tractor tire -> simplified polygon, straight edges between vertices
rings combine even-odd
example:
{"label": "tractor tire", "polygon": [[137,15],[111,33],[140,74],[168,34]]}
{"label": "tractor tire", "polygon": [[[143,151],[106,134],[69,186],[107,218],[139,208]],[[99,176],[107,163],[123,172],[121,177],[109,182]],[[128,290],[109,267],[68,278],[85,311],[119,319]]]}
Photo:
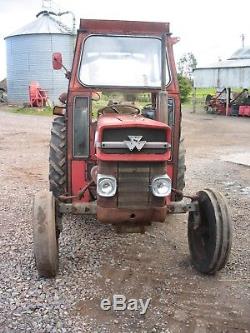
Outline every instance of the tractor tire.
{"label": "tractor tire", "polygon": [[65,118],[60,116],[55,118],[52,124],[51,135],[50,147],[49,158],[49,177],[50,191],[54,194],[55,198],[65,193],[66,191],[66,129]]}
{"label": "tractor tire", "polygon": [[223,195],[219,192],[209,189],[208,189],[197,192],[199,208],[199,212],[190,212],[188,219],[188,240],[192,263],[197,270],[198,271],[204,274],[212,275],[224,267],[228,259],[230,253],[232,241],[232,226],[231,217],[227,203]]}
{"label": "tractor tire", "polygon": [[[185,174],[186,170],[185,159],[186,150],[184,144],[184,139],[183,136],[180,140],[179,147],[178,165],[177,182],[177,188],[175,188],[179,191],[183,191],[183,190],[185,187]],[[177,193],[176,193],[175,197],[175,201],[181,201],[183,196]]]}
{"label": "tractor tire", "polygon": [[56,224],[56,212],[55,199],[52,192],[46,191],[41,191],[35,195],[33,205],[33,244],[35,261],[39,276],[49,278],[56,276],[58,269],[58,246]]}

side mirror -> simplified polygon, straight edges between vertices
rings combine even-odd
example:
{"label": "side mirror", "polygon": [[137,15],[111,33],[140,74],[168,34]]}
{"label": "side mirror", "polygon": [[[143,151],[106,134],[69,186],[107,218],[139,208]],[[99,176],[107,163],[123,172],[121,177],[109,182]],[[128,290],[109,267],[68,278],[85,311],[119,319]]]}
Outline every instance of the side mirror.
{"label": "side mirror", "polygon": [[178,37],[170,37],[171,44],[173,45],[177,44],[180,40],[180,38]]}
{"label": "side mirror", "polygon": [[53,53],[52,56],[52,61],[53,69],[55,70],[59,70],[63,67],[62,58],[62,54],[59,52],[55,52],[57,53]]}

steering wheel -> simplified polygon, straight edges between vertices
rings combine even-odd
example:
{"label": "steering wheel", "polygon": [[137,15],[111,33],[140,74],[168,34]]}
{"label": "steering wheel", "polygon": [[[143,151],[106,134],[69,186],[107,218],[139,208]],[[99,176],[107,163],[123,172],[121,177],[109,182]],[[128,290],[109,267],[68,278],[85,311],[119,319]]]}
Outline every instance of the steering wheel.
{"label": "steering wheel", "polygon": [[106,106],[98,110],[98,115],[103,114],[111,113],[124,114],[140,114],[141,112],[139,108],[133,105],[127,104],[113,104]]}
{"label": "steering wheel", "polygon": [[153,107],[153,103],[149,103],[145,105],[144,105],[143,109],[151,107],[152,109]]}

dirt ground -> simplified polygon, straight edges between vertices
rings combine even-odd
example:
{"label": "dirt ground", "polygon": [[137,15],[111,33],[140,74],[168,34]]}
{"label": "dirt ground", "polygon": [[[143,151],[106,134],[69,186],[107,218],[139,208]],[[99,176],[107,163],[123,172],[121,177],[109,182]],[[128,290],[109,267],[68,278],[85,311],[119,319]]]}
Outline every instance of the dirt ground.
{"label": "dirt ground", "polygon": [[[18,115],[5,112],[2,107],[0,111],[0,180],[1,190],[0,223],[0,332],[152,332],[185,333],[250,332],[250,166],[226,161],[227,157],[239,153],[249,159],[250,154],[250,119],[208,115],[201,112],[194,114],[189,111],[183,111],[183,131],[185,138],[187,153],[186,193],[192,194],[201,189],[208,187],[216,188],[226,195],[231,208],[234,228],[233,246],[229,262],[225,268],[215,276],[208,277],[198,274],[190,264],[187,240],[187,216],[183,215],[169,219],[165,224],[154,224],[148,228],[145,234],[116,234],[112,227],[99,224],[94,218],[86,218],[66,216],[63,221],[64,228],[60,241],[60,274],[53,280],[39,279],[36,272],[32,252],[32,237],[31,218],[32,198],[37,191],[48,187],[47,175],[48,169],[48,152],[51,118],[47,117]],[[151,299],[146,315],[140,315],[138,311],[103,311],[100,307],[101,300],[119,293],[129,298]]]}

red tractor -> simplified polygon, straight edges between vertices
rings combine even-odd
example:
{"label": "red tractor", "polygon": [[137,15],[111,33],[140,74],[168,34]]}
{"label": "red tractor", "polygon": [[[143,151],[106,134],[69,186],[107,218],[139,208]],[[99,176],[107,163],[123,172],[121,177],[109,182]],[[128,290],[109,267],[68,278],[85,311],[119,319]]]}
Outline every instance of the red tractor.
{"label": "red tractor", "polygon": [[[69,80],[68,93],[60,99],[65,102],[65,107],[56,107],[53,113],[59,116],[53,119],[51,134],[49,165],[50,191],[42,191],[35,196],[33,211],[34,253],[39,276],[54,277],[58,270],[58,240],[62,227],[62,215],[68,213],[87,215],[94,214],[101,223],[109,223],[115,225],[119,231],[140,232],[153,221],[164,222],[169,214],[188,213],[188,238],[192,262],[197,270],[206,274],[213,274],[225,266],[231,247],[231,220],[228,208],[223,195],[216,191],[209,189],[202,190],[193,196],[185,196],[191,200],[183,202],[185,162],[185,151],[181,134],[181,111],[179,90],[173,52],[173,46],[178,39],[171,37],[168,23],[91,20],[81,20],[78,32],[72,70],[65,75]],[[106,93],[117,92],[124,94],[148,93],[152,102],[143,108],[139,108],[130,103],[120,104],[109,102],[93,116],[93,106],[98,92]],[[53,67],[60,70],[63,66],[61,54],[55,53],[53,57]]]}

